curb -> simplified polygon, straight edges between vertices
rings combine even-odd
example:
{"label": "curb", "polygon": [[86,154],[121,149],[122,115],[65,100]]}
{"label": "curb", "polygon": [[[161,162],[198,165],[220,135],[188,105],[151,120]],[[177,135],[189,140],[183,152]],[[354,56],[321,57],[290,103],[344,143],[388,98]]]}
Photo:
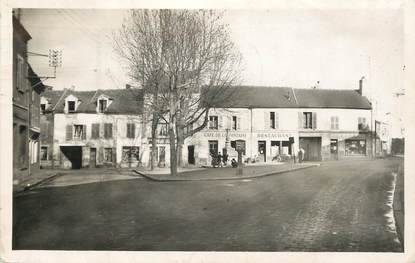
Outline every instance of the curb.
{"label": "curb", "polygon": [[269,176],[274,175],[281,174],[289,172],[301,170],[309,168],[318,167],[321,165],[319,164],[315,164],[303,167],[298,167],[296,168],[283,170],[275,172],[269,172],[261,174],[249,176],[236,176],[221,178],[168,178],[170,179],[164,178],[157,178],[153,176],[145,174],[136,170],[134,170],[134,172],[140,175],[149,180],[159,182],[165,182],[174,181],[178,182],[191,181],[210,181],[231,180],[239,180],[257,178]]}
{"label": "curb", "polygon": [[64,175],[64,173],[59,173],[59,172],[57,173],[52,175],[48,177],[42,179],[34,183],[29,186],[28,185],[24,187],[20,190],[13,191],[13,194],[17,194],[25,192],[30,190],[35,187],[40,185],[41,184],[52,180],[60,176]]}

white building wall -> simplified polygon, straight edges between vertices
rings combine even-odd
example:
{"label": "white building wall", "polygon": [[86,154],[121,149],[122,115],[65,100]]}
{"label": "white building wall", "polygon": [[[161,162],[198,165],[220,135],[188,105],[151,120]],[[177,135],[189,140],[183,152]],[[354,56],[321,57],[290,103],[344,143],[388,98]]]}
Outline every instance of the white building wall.
{"label": "white building wall", "polygon": [[[142,154],[142,142],[141,131],[142,125],[140,116],[134,115],[108,114],[92,114],[84,113],[62,114],[57,113],[54,117],[54,144],[53,155],[57,164],[62,157],[61,156],[60,146],[83,146],[83,167],[89,162],[89,148],[97,148],[97,157],[99,153],[99,148],[115,148],[116,154],[116,162],[118,166],[121,165],[122,159],[123,147],[125,146],[132,147],[130,146],[140,147],[140,154]],[[86,125],[86,140],[79,139],[67,141],[66,138],[66,125]],[[109,139],[104,138],[104,123],[113,123],[113,136]],[[100,123],[100,138],[96,139],[91,138],[93,123]],[[135,123],[135,138],[127,138],[127,123]],[[64,168],[70,168],[68,163],[62,163]],[[97,165],[101,165],[99,158],[97,158]]]}

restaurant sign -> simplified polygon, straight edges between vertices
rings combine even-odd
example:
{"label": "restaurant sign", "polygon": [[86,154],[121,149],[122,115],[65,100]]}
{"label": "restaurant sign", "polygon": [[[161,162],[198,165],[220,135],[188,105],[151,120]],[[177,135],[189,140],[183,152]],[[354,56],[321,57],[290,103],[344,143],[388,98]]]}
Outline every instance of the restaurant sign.
{"label": "restaurant sign", "polygon": [[290,133],[257,133],[257,138],[267,139],[268,138],[272,139],[289,140],[289,137],[295,137],[295,135]]}

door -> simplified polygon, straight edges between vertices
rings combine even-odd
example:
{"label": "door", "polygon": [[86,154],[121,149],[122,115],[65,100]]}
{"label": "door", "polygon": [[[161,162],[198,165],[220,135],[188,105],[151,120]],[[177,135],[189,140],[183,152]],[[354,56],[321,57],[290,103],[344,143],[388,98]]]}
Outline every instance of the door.
{"label": "door", "polygon": [[194,148],[194,146],[193,145],[189,145],[188,148],[188,164],[190,164],[194,165],[195,163]]}
{"label": "door", "polygon": [[338,160],[338,140],[336,139],[331,139],[330,144],[330,155],[332,160]]}
{"label": "door", "polygon": [[96,168],[96,148],[90,148],[90,168]]}
{"label": "door", "polygon": [[321,137],[300,137],[300,148],[304,149],[304,161],[320,161],[321,159]]}
{"label": "door", "polygon": [[164,167],[165,165],[165,146],[160,146],[159,149],[159,167]]}
{"label": "door", "polygon": [[258,141],[258,152],[259,158],[260,160],[258,161],[262,162],[266,162],[266,141]]}

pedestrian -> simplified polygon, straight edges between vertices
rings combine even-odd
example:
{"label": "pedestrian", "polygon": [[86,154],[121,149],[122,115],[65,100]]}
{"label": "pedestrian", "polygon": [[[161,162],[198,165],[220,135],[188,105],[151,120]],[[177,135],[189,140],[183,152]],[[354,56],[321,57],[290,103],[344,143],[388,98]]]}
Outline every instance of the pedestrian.
{"label": "pedestrian", "polygon": [[218,165],[221,167],[223,167],[222,162],[222,158],[223,158],[221,154],[221,152],[219,152],[217,158]]}
{"label": "pedestrian", "polygon": [[299,163],[302,163],[304,159],[305,150],[302,148],[300,148],[298,154],[298,159]]}
{"label": "pedestrian", "polygon": [[211,164],[213,168],[216,168],[217,162],[217,155],[214,153],[212,153],[210,154],[212,159]]}
{"label": "pedestrian", "polygon": [[227,152],[226,154],[225,152],[223,155],[223,162],[224,166],[227,166],[228,156]]}
{"label": "pedestrian", "polygon": [[232,157],[231,164],[232,168],[236,168],[238,166],[237,161],[233,158]]}

